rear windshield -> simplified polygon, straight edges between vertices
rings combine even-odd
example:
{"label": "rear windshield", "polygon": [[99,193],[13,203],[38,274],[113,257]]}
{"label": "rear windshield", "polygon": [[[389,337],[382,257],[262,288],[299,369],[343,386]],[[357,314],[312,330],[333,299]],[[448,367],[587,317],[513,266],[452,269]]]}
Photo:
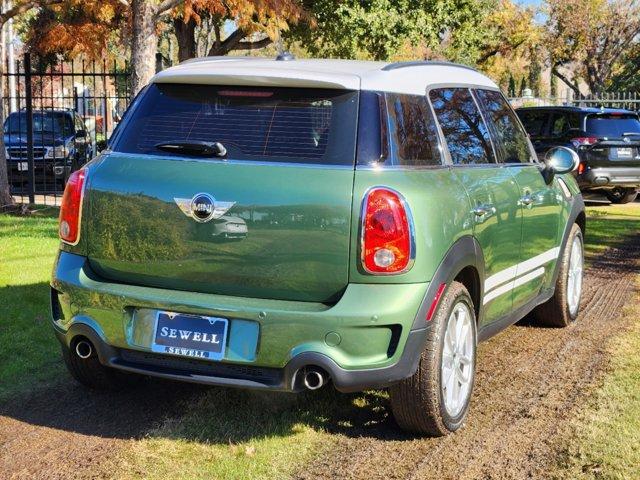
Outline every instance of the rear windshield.
{"label": "rear windshield", "polygon": [[[74,127],[72,119],[69,114],[61,112],[45,112],[33,111],[33,131],[34,135],[46,134],[59,135],[69,135],[74,132]],[[22,134],[26,135],[28,121],[26,112],[14,112],[9,115],[5,121],[4,126],[4,132],[7,134]]]}
{"label": "rear windshield", "polygon": [[637,116],[630,114],[597,114],[588,116],[586,122],[586,130],[588,134],[599,137],[616,138],[621,138],[627,134],[640,134],[640,121]]}
{"label": "rear windshield", "polygon": [[111,146],[114,151],[132,153],[170,155],[165,151],[159,150],[155,145],[167,142],[205,141],[222,143],[227,150],[229,159],[300,163],[354,165],[358,104],[358,92],[324,89],[267,88],[173,84],[150,84]]}

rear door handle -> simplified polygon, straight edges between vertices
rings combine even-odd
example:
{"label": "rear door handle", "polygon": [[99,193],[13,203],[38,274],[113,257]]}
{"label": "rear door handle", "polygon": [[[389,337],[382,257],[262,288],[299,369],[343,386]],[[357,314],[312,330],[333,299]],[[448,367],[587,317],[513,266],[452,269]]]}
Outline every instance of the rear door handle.
{"label": "rear door handle", "polygon": [[483,205],[477,205],[472,211],[475,216],[477,222],[481,223],[492,214],[494,213],[495,209],[492,205],[481,204]]}
{"label": "rear door handle", "polygon": [[520,198],[520,204],[524,206],[530,207],[533,204],[534,200],[533,196],[532,196],[528,194]]}

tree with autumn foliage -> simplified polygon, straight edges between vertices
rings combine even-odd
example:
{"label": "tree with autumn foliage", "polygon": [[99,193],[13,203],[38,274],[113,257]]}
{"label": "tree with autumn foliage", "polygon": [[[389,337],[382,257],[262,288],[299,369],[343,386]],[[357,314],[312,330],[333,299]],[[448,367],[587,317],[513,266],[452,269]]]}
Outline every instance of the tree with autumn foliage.
{"label": "tree with autumn foliage", "polygon": [[[302,2],[293,0],[269,0],[257,1],[235,0],[185,0],[182,4],[175,8],[173,14],[173,24],[178,44],[178,57],[181,62],[196,55],[196,27],[204,22],[211,31],[204,34],[211,38],[210,45],[206,52],[207,56],[217,56],[226,55],[233,51],[248,51],[266,47],[279,37],[281,32],[287,31],[290,25],[305,19],[307,25],[314,23],[303,7]],[[224,25],[234,25],[234,30],[223,38]]]}
{"label": "tree with autumn foliage", "polygon": [[[592,93],[600,93],[605,91],[608,82],[624,60],[627,53],[638,45],[638,38],[640,34],[640,0],[547,0],[547,32],[544,42],[550,50],[552,72],[580,96],[579,80],[583,78]],[[565,66],[571,66],[575,76],[570,77],[559,69]]]}
{"label": "tree with autumn foliage", "polygon": [[63,2],[40,9],[34,17],[30,20],[24,40],[30,51],[45,61],[56,62],[58,55],[69,60],[81,56],[91,59],[95,59],[105,56],[109,44],[118,44],[128,24],[129,10],[120,0],[83,1],[77,0],[64,0]]}
{"label": "tree with autumn foliage", "polygon": [[[40,12],[31,26],[27,41],[31,48],[42,56],[61,53],[67,57],[82,54],[94,57],[103,53],[109,40],[127,45],[131,57],[132,79],[132,90],[134,94],[147,84],[155,72],[155,62],[160,30],[169,22],[173,25],[178,43],[180,61],[196,56],[196,29],[204,20],[211,29],[207,34],[212,37],[208,55],[225,55],[232,51],[261,48],[269,44],[292,23],[307,17],[300,1],[292,0],[114,0],[95,1],[64,0]],[[225,23],[235,27],[234,31],[223,34]]]}
{"label": "tree with autumn foliage", "polygon": [[[10,191],[8,176],[6,157],[6,151],[4,141],[4,130],[3,132],[4,119],[3,102],[0,101],[0,211],[6,207],[14,204]],[[14,2],[12,7],[0,13],[0,30],[6,22],[18,16],[26,13],[36,8],[49,6],[61,3],[64,0],[43,0],[37,1],[23,0],[19,0]],[[4,65],[0,61],[0,75],[4,74]]]}

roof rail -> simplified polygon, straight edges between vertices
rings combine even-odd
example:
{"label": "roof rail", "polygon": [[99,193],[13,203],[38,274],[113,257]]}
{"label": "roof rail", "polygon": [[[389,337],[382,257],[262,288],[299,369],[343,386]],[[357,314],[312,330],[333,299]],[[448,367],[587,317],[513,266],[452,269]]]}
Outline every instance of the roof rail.
{"label": "roof rail", "polygon": [[240,56],[206,56],[204,57],[196,57],[185,60],[179,63],[181,65],[203,62],[208,61],[218,61],[241,60],[262,60],[269,59],[266,57]]}
{"label": "roof rail", "polygon": [[416,61],[403,61],[391,63],[387,65],[382,68],[383,71],[389,71],[398,69],[411,67],[418,66],[450,66],[462,68],[476,72],[478,72],[478,70],[472,67],[465,65],[451,62],[443,61],[437,61],[420,60]]}

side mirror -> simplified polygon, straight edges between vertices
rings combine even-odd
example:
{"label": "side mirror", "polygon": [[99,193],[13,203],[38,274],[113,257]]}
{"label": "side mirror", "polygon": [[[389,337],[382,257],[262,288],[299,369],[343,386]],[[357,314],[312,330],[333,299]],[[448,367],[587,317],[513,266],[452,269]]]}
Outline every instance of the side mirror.
{"label": "side mirror", "polygon": [[566,147],[558,146],[548,150],[545,156],[545,167],[542,173],[547,184],[550,184],[553,180],[555,174],[562,174],[569,173],[577,169],[580,162],[578,154],[573,150]]}

